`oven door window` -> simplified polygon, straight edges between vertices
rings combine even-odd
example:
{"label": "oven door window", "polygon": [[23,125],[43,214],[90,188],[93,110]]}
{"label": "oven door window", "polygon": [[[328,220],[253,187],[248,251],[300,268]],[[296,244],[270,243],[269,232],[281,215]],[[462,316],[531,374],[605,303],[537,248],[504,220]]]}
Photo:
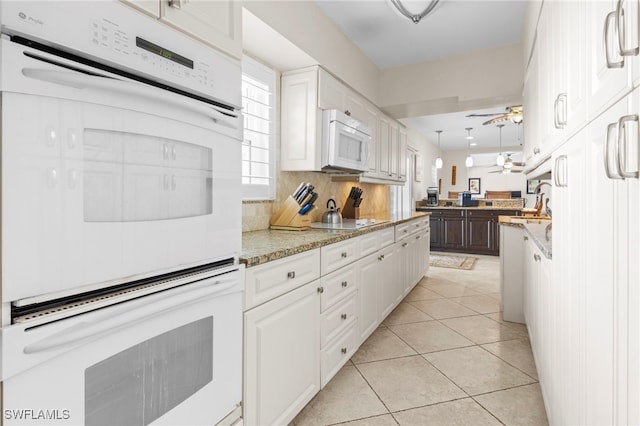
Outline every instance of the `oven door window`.
{"label": "oven door window", "polygon": [[164,333],[135,345],[85,369],[85,425],[148,425],[196,393],[213,379],[213,317],[210,316]]}
{"label": "oven door window", "polygon": [[173,219],[206,215],[212,213],[212,153],[210,148],[179,141],[156,137],[129,133],[92,129],[86,129],[84,136],[84,198],[84,222],[136,222]]}

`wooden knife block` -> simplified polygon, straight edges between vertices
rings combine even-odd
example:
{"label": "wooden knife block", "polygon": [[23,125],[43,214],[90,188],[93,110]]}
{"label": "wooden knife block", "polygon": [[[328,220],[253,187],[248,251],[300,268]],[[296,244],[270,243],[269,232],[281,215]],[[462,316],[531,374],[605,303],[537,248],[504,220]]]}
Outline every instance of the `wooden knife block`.
{"label": "wooden knife block", "polygon": [[354,201],[353,199],[349,198],[348,198],[343,206],[343,208],[341,212],[343,218],[354,219],[360,219],[360,207],[353,207]]}
{"label": "wooden knife block", "polygon": [[270,229],[281,230],[305,230],[310,229],[311,220],[308,213],[316,208],[313,208],[303,215],[298,214],[302,206],[299,205],[292,196],[289,196],[278,211],[271,217],[270,224]]}

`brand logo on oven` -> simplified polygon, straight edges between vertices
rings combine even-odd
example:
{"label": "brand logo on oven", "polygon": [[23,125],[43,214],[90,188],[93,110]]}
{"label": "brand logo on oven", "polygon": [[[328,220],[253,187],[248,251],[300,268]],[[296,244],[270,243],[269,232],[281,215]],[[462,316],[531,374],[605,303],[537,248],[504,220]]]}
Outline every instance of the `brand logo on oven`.
{"label": "brand logo on oven", "polygon": [[28,15],[23,12],[19,12],[18,14],[19,18],[28,23],[36,25],[43,25],[44,23],[41,19],[34,18]]}

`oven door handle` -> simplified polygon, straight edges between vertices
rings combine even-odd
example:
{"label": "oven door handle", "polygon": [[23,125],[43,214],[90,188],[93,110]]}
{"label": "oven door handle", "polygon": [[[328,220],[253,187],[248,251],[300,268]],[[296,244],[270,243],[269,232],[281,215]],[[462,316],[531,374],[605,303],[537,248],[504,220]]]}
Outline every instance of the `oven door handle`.
{"label": "oven door handle", "polygon": [[[107,309],[108,313],[94,317],[89,320],[82,320],[52,335],[24,347],[23,354],[35,354],[50,350],[76,346],[88,340],[93,340],[128,326],[134,322],[141,322],[172,311],[185,308],[188,304],[200,302],[204,299],[212,297],[235,286],[240,282],[237,276],[234,274],[229,278],[213,277],[194,283],[188,284],[175,289],[151,295],[146,297],[162,296],[150,302],[143,302],[144,309],[153,308],[153,312],[141,314],[131,314],[131,309],[126,303],[114,306],[113,309]],[[142,302],[145,298],[135,299]]]}
{"label": "oven door handle", "polygon": [[22,74],[26,77],[37,80],[66,86],[81,90],[89,88],[110,93],[117,93],[129,96],[143,97],[154,102],[161,102],[175,108],[183,109],[187,108],[204,116],[211,119],[217,124],[233,129],[238,129],[238,124],[232,120],[238,117],[232,112],[222,112],[213,105],[205,104],[189,99],[185,100],[180,96],[165,92],[160,96],[155,88],[143,84],[95,74],[85,74],[74,71],[68,71],[39,68],[26,68],[22,68]]}

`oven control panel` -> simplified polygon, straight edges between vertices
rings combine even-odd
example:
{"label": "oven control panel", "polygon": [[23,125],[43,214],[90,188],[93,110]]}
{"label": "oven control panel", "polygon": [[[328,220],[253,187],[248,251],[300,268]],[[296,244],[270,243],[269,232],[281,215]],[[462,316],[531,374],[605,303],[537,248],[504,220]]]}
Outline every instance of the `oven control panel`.
{"label": "oven control panel", "polygon": [[0,17],[3,34],[17,35],[142,76],[172,86],[237,107],[241,106],[241,70],[239,61],[232,59],[162,23],[138,12],[118,2],[34,2],[0,2]]}

